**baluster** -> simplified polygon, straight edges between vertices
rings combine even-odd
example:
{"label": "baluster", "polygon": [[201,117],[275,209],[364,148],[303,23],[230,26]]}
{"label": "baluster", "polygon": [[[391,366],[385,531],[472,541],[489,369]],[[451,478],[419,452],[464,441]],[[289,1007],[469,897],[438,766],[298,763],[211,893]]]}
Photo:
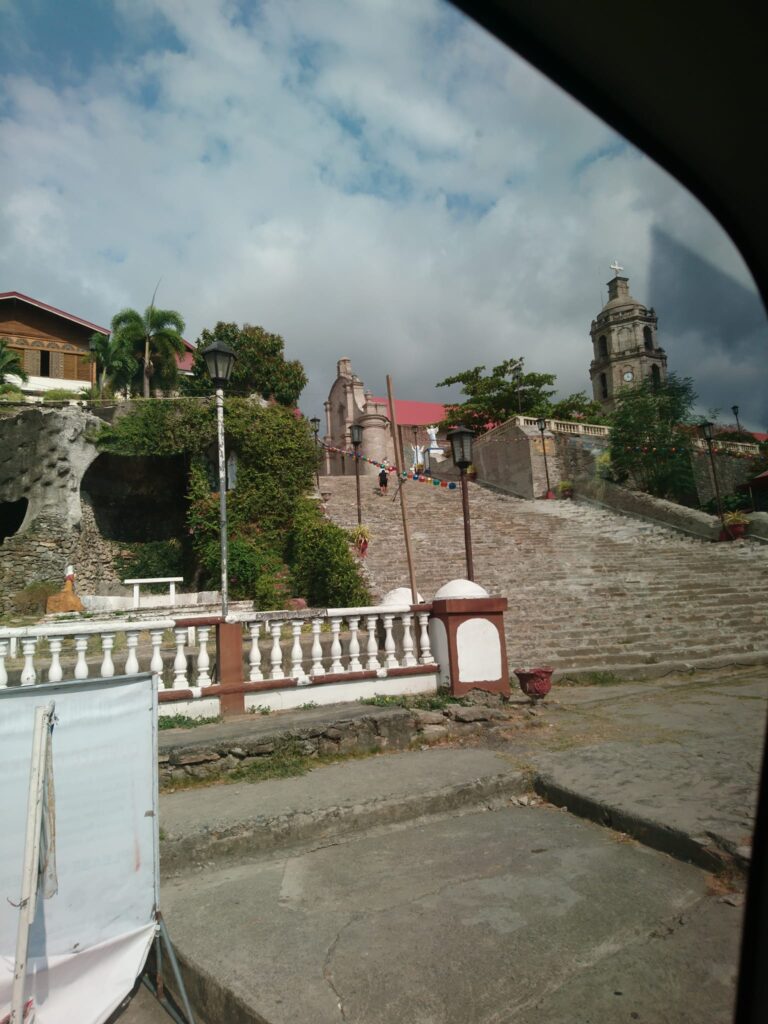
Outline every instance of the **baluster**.
{"label": "baluster", "polygon": [[198,626],[196,630],[199,647],[197,662],[197,686],[202,687],[211,685],[211,679],[209,670],[210,666],[210,658],[207,647],[210,631],[210,626]]}
{"label": "baluster", "polygon": [[158,678],[158,686],[162,685],[162,678],[164,669],[164,665],[161,653],[161,648],[163,637],[163,630],[150,630],[150,637],[152,648],[152,657],[150,663],[150,670],[154,676]]}
{"label": "baluster", "polygon": [[316,617],[312,622],[312,636],[313,638],[311,651],[312,665],[310,672],[310,676],[319,676],[325,674],[325,670],[322,663],[322,658],[323,654],[320,637],[322,626],[322,620]]}
{"label": "baluster", "polygon": [[26,638],[21,640],[22,651],[24,658],[24,665],[21,675],[21,685],[33,685],[36,681],[36,671],[34,665],[34,655],[37,642],[37,638]]}
{"label": "baluster", "polygon": [[359,615],[353,617],[349,617],[348,622],[351,636],[350,637],[348,652],[349,656],[348,671],[353,672],[362,671],[362,665],[359,659],[360,647],[358,637],[358,633]]}
{"label": "baluster", "polygon": [[330,673],[339,673],[343,672],[343,666],[341,661],[342,649],[340,639],[341,618],[334,615],[331,619],[331,631],[332,635],[331,654],[332,661],[330,668]]}
{"label": "baluster", "polygon": [[139,639],[139,630],[126,631],[127,656],[124,671],[126,675],[136,675],[139,671],[139,664],[136,651]]}
{"label": "baluster", "polygon": [[263,674],[261,670],[261,653],[259,643],[259,639],[261,623],[257,622],[248,624],[251,641],[251,645],[249,659],[249,680],[252,682],[263,680]]}
{"label": "baluster", "polygon": [[434,664],[434,658],[431,651],[431,646],[428,629],[429,613],[419,613],[417,615],[420,625],[420,647],[421,653],[420,660],[422,664]]}
{"label": "baluster", "polygon": [[115,639],[115,633],[106,633],[101,635],[101,639],[103,656],[100,672],[102,678],[112,678],[115,674],[115,670],[112,655],[112,651]]}
{"label": "baluster", "polygon": [[176,653],[173,665],[174,673],[174,677],[173,688],[182,689],[188,688],[187,671],[187,658],[184,650],[187,637],[187,632],[186,627],[175,627],[173,631],[174,632],[176,647]]}
{"label": "baluster", "polygon": [[305,682],[309,680],[303,669],[303,653],[301,643],[301,636],[302,622],[299,620],[292,620],[291,625],[293,640],[291,651],[291,677],[296,679],[300,682]]}
{"label": "baluster", "polygon": [[378,617],[377,615],[370,615],[366,617],[366,622],[368,634],[367,647],[367,657],[366,666],[368,670],[377,671],[381,668],[377,655],[378,647],[376,632],[376,628]]}
{"label": "baluster", "polygon": [[271,671],[271,678],[276,679],[283,678],[281,639],[281,622],[277,621],[271,624],[270,629],[272,640],[272,646],[270,655]]}
{"label": "baluster", "polygon": [[51,661],[48,672],[48,681],[53,683],[61,681],[63,674],[60,658],[63,642],[63,637],[48,637],[48,643],[51,654]]}
{"label": "baluster", "polygon": [[403,628],[403,666],[409,667],[417,664],[417,660],[414,654],[414,643],[411,628],[413,617],[412,613],[403,613],[401,617]]}
{"label": "baluster", "polygon": [[3,688],[7,686],[8,680],[7,671],[5,663],[6,658],[8,655],[9,644],[7,640],[0,640],[0,688]]}
{"label": "baluster", "polygon": [[399,667],[395,652],[396,649],[392,631],[394,615],[386,614],[382,616],[385,632],[385,641],[384,645],[385,657],[385,664],[387,669]]}
{"label": "baluster", "polygon": [[86,657],[88,642],[88,635],[76,635],[74,640],[75,650],[77,655],[76,664],[74,670],[74,678],[78,680],[88,679],[89,672]]}

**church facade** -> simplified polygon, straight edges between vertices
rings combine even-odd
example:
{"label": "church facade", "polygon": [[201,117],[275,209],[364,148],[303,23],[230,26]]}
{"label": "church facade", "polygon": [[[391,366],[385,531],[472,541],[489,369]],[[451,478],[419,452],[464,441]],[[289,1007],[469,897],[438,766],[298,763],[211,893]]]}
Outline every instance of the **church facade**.
{"label": "church facade", "polygon": [[620,276],[621,267],[614,263],[611,268],[616,272],[614,278],[608,282],[608,300],[592,324],[590,331],[593,347],[593,358],[589,368],[594,400],[598,401],[609,411],[614,408],[617,395],[621,389],[649,378],[660,384],[667,379],[667,358],[664,349],[657,344],[657,317],[653,308],[647,308],[630,294],[628,277]]}

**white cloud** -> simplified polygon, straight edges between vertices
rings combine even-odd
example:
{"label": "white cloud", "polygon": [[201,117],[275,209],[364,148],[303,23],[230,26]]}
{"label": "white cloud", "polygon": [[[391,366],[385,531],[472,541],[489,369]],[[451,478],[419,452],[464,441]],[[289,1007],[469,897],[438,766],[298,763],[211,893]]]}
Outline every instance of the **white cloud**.
{"label": "white cloud", "polygon": [[[393,372],[401,396],[434,398],[434,382],[464,367],[524,353],[531,368],[557,373],[563,392],[588,388],[589,332],[614,256],[626,265],[634,295],[649,303],[654,224],[743,284],[750,279],[728,239],[692,198],[609,129],[493,39],[437,0],[269,3],[245,12],[234,2],[191,3],[184,0],[121,0],[119,9],[134,42],[162,17],[182,46],[89,68],[75,83],[58,89],[22,75],[6,76],[6,116],[0,124],[0,173],[5,186],[0,228],[2,289],[19,289],[103,324],[123,305],[145,306],[161,276],[159,302],[183,312],[191,338],[219,319],[255,322],[285,335],[289,356],[303,359],[312,380],[303,406],[319,412],[340,355],[349,355],[366,384],[380,393],[385,372]],[[720,365],[705,384],[715,405],[741,401],[759,428],[766,409],[759,406],[763,352],[741,355],[755,370],[752,377]],[[691,345],[663,336],[672,369],[695,372]],[[666,310],[658,308],[662,337]]]}

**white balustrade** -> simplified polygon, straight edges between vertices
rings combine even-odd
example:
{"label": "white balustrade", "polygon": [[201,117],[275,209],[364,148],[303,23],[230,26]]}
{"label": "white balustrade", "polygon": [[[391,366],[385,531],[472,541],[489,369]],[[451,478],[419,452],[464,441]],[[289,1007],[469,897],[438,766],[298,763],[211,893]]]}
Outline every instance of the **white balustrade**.
{"label": "white balustrade", "polygon": [[185,649],[187,637],[187,627],[177,627],[173,629],[176,646],[176,653],[173,664],[174,676],[173,689],[184,689],[188,688],[187,670],[187,658],[185,653]]}
{"label": "white balustrade", "polygon": [[280,620],[272,623],[270,630],[272,638],[272,646],[270,655],[271,673],[271,678],[275,679],[284,678],[282,664],[281,634],[282,626]]}
{"label": "white balustrade", "polygon": [[409,612],[402,615],[403,635],[403,659],[402,663],[404,667],[409,667],[417,664],[417,659],[414,653],[414,642],[411,630],[411,624],[414,616]]}
{"label": "white balustrade", "polygon": [[261,653],[259,645],[259,636],[261,628],[261,622],[254,622],[248,624],[250,636],[249,673],[249,681],[254,682],[260,681],[264,678],[261,669]]}
{"label": "white balustrade", "polygon": [[378,615],[366,615],[366,624],[368,635],[366,650],[366,668],[370,671],[379,671],[381,666],[377,656],[378,650],[378,646],[376,630],[378,619]]}
{"label": "white balustrade", "polygon": [[0,688],[6,687],[8,682],[8,676],[5,662],[8,655],[9,643],[7,640],[0,640]]}
{"label": "white balustrade", "polygon": [[160,680],[162,677],[164,666],[161,651],[163,636],[163,629],[154,629],[150,631],[150,638],[152,649],[152,655],[150,663],[150,672]]}
{"label": "white balustrade", "polygon": [[434,664],[434,658],[431,651],[431,645],[428,628],[429,616],[429,612],[418,612],[417,616],[420,626],[420,639],[419,643],[420,649],[420,662],[423,664]]}
{"label": "white balustrade", "polygon": [[396,647],[393,635],[393,630],[394,614],[386,614],[382,616],[385,633],[385,641],[384,645],[385,657],[385,663],[387,669],[400,667],[395,655]]}
{"label": "white balustrade", "polygon": [[320,636],[322,627],[322,621],[319,617],[312,620],[312,645],[311,652],[312,666],[310,672],[311,677],[325,675],[325,670],[322,663],[322,648],[320,640]]}
{"label": "white balustrade", "polygon": [[48,681],[53,683],[62,681],[63,673],[60,658],[63,642],[62,636],[48,637],[48,643],[51,654],[51,661],[48,672]]}
{"label": "white balustrade", "polygon": [[102,678],[112,678],[115,674],[114,663],[112,657],[112,652],[115,640],[115,632],[110,633],[104,633],[101,635],[102,651],[103,655],[100,672]]}
{"label": "white balustrade", "polygon": [[330,673],[343,673],[343,667],[341,660],[342,650],[340,639],[341,617],[337,615],[331,617],[331,632],[332,636],[331,651],[331,660]]}
{"label": "white balustrade", "polygon": [[127,654],[124,672],[125,675],[136,675],[139,671],[139,664],[137,656],[137,648],[139,640],[139,634],[138,630],[131,630],[126,632],[126,638]]}
{"label": "white balustrade", "polygon": [[348,651],[349,656],[348,671],[353,672],[362,671],[362,665],[359,659],[360,649],[358,638],[358,634],[359,616],[351,616],[347,619],[350,632],[350,637]]}
{"label": "white balustrade", "polygon": [[210,668],[210,658],[207,647],[210,631],[210,626],[199,626],[196,631],[197,641],[199,647],[197,661],[197,676],[196,683],[198,687],[205,687],[211,685]]}
{"label": "white balustrade", "polygon": [[77,635],[74,640],[74,644],[77,658],[74,673],[74,678],[80,680],[87,679],[89,674],[86,656],[88,644],[88,637],[83,635]]}
{"label": "white balustrade", "polygon": [[33,685],[36,681],[36,673],[34,663],[34,658],[37,641],[37,637],[22,639],[22,651],[24,659],[24,666],[22,670],[20,680],[22,685]]}
{"label": "white balustrade", "polygon": [[292,634],[293,640],[291,650],[291,678],[295,679],[300,683],[304,683],[309,680],[303,669],[303,653],[301,643],[302,620],[293,620],[291,623]]}

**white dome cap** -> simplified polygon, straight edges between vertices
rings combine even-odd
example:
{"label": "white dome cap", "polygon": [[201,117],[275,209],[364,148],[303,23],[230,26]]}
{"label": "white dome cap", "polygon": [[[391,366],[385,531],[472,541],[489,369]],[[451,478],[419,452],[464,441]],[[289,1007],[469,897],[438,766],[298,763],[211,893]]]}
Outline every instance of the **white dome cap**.
{"label": "white dome cap", "polygon": [[[382,605],[409,605],[413,604],[412,597],[412,591],[410,587],[399,587],[388,592],[381,601]],[[421,603],[425,600],[417,591],[417,600],[415,603]]]}
{"label": "white dome cap", "polygon": [[447,583],[440,588],[435,595],[434,600],[447,599],[456,599],[479,598],[489,597],[488,592],[484,588],[473,582],[463,579],[456,579]]}

